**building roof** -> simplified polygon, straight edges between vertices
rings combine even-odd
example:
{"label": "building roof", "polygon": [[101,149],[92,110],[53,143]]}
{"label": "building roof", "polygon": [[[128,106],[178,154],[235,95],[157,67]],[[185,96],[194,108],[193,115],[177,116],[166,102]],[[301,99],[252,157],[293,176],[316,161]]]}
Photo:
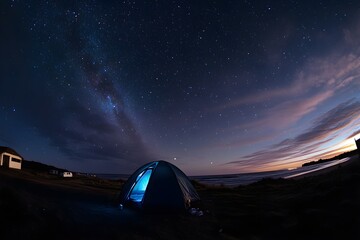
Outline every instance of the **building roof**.
{"label": "building roof", "polygon": [[22,158],[23,158],[22,156],[13,149],[9,147],[1,146],[0,147],[0,154],[6,152],[11,154],[16,155]]}

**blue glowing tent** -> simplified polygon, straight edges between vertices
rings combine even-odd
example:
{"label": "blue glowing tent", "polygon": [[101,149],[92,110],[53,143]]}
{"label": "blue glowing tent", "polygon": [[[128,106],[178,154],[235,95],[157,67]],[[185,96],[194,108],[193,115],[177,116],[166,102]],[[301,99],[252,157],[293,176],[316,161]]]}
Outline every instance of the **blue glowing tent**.
{"label": "blue glowing tent", "polygon": [[193,203],[201,201],[200,200],[199,196],[187,176],[178,168],[172,164],[165,161],[156,161],[144,165],[137,170],[132,174],[124,185],[120,197],[120,204],[127,206],[132,206],[147,210],[185,210],[193,205]]}

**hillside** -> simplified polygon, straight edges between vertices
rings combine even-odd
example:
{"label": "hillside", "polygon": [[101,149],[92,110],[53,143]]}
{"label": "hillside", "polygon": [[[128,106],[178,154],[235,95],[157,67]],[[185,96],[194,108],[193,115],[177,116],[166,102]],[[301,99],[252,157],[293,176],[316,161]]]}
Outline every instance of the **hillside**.
{"label": "hillside", "polygon": [[49,172],[50,170],[67,171],[69,170],[59,168],[54,166],[53,166],[38,162],[35,161],[23,160],[22,165],[22,169],[32,170],[42,172]]}

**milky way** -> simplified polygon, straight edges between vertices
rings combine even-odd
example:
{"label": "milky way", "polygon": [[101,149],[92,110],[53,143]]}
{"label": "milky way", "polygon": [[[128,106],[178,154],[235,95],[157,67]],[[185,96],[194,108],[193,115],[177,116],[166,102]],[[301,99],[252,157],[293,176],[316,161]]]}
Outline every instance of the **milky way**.
{"label": "milky way", "polygon": [[0,1],[0,32],[0,145],[12,146],[26,158],[79,171],[118,173],[129,173],[143,163],[158,159],[171,161],[190,174],[209,174],[272,170],[300,166],[304,161],[313,160],[355,148],[350,139],[360,136],[360,98],[360,1],[342,1],[319,2],[305,1],[224,1],[212,2],[154,1],[72,2]]}

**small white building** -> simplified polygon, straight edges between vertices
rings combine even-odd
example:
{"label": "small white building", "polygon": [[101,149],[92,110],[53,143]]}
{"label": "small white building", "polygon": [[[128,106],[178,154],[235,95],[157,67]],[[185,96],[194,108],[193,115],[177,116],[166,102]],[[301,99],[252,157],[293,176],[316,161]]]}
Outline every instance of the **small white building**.
{"label": "small white building", "polygon": [[8,147],[6,147],[0,146],[0,165],[1,167],[17,169],[21,169],[23,158],[14,150]]}
{"label": "small white building", "polygon": [[65,178],[68,177],[73,177],[73,176],[72,172],[63,172],[62,171],[61,176]]}

